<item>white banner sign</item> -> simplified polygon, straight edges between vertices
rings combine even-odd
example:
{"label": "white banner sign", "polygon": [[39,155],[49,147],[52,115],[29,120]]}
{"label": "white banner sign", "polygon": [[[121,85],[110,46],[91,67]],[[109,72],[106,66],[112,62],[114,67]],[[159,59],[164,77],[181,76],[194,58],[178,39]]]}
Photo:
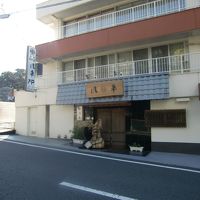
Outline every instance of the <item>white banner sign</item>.
{"label": "white banner sign", "polygon": [[81,120],[82,122],[83,118],[83,107],[81,106],[77,106],[77,120],[80,121]]}
{"label": "white banner sign", "polygon": [[34,47],[28,46],[27,49],[27,55],[26,72],[26,90],[29,91],[34,91],[35,87],[35,70],[36,54],[36,49]]}

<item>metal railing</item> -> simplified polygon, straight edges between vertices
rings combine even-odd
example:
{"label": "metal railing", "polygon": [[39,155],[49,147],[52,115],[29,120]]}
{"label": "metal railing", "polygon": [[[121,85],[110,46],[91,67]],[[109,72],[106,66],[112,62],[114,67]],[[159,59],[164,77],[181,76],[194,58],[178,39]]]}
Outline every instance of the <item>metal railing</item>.
{"label": "metal railing", "polygon": [[93,80],[105,79],[120,78],[118,77],[132,76],[144,74],[163,73],[161,72],[172,73],[200,72],[200,53],[195,53],[191,54],[185,54],[172,56],[155,58],[130,62],[120,63],[113,64],[93,67],[89,67],[81,69],[67,71],[57,72],[57,84],[65,84],[75,82]]}
{"label": "metal railing", "polygon": [[143,4],[118,11],[90,18],[73,23],[68,24],[62,27],[62,33],[63,33],[62,37],[68,37],[81,34],[111,27],[132,22],[138,21],[158,16],[165,15],[170,13],[179,12],[183,10],[192,8],[200,6],[200,1],[198,0],[159,0],[144,4]]}

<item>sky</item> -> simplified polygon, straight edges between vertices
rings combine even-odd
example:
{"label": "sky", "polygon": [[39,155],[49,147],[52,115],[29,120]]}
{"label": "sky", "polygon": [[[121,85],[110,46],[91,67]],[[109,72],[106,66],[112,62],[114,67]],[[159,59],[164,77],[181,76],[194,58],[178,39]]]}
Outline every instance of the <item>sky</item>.
{"label": "sky", "polygon": [[46,0],[0,0],[0,14],[4,12],[5,13],[11,13],[10,17],[6,19],[0,19],[0,74],[6,71],[10,71],[14,72],[16,68],[26,69],[26,50],[28,45],[33,46],[50,41],[54,37],[53,32],[49,27],[36,19],[35,4],[43,2]]}

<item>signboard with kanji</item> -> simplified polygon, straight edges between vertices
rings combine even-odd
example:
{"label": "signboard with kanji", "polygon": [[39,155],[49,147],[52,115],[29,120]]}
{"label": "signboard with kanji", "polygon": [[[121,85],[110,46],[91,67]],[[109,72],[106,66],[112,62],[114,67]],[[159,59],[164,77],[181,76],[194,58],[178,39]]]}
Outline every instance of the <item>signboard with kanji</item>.
{"label": "signboard with kanji", "polygon": [[27,54],[26,71],[26,90],[29,91],[34,91],[35,87],[35,69],[36,55],[36,51],[34,47],[28,46],[27,49]]}
{"label": "signboard with kanji", "polygon": [[78,121],[82,121],[83,119],[83,107],[81,106],[77,106],[77,119]]}
{"label": "signboard with kanji", "polygon": [[86,84],[86,96],[89,98],[108,97],[115,96],[123,96],[124,94],[124,90],[123,81],[121,80],[114,80],[114,81],[96,82]]}

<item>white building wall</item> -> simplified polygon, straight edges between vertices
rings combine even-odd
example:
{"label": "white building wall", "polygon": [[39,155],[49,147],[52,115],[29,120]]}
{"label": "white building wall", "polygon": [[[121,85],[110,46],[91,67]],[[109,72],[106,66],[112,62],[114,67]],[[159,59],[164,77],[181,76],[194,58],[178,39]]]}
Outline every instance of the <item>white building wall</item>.
{"label": "white building wall", "polygon": [[186,74],[182,74],[170,75],[169,82],[169,94],[170,98],[173,97],[185,97],[198,96],[198,84],[200,81],[200,73],[190,73]]}
{"label": "white building wall", "polygon": [[45,137],[45,133],[46,115],[46,110],[45,106],[36,106],[34,107],[29,107],[28,110],[28,128],[27,132],[29,136]]}
{"label": "white building wall", "polygon": [[200,52],[200,37],[199,32],[198,30],[197,35],[191,36],[188,38],[189,52],[191,53],[195,53]]}
{"label": "white building wall", "polygon": [[16,114],[16,129],[17,133],[24,135],[34,136],[41,137],[45,137],[46,127],[46,105],[50,105],[50,110],[49,133],[49,137],[57,138],[59,134],[62,138],[66,135],[70,138],[70,132],[73,128],[74,122],[74,113],[73,106],[62,106],[56,105],[57,89],[56,79],[56,75],[57,69],[61,67],[61,62],[50,62],[44,66],[43,71],[43,76],[39,77],[38,86],[37,90],[35,92],[17,91],[15,92],[17,116]]}
{"label": "white building wall", "polygon": [[15,128],[16,126],[16,132],[21,135],[27,135],[31,136],[44,137],[45,135],[45,123],[46,117],[45,119],[46,113],[45,106],[35,106],[33,107],[20,107],[16,108],[16,123]]}
{"label": "white building wall", "polygon": [[0,122],[15,122],[15,103],[11,102],[0,102]]}
{"label": "white building wall", "polygon": [[72,105],[51,105],[50,108],[50,137],[53,138],[57,138],[59,135],[62,139],[65,135],[68,138],[72,137],[71,136],[71,134],[70,130],[72,130],[74,125],[74,106]]}
{"label": "white building wall", "polygon": [[189,143],[200,143],[200,102],[198,98],[196,97],[192,97],[189,102],[177,102],[176,99],[153,101],[151,101],[151,108],[152,110],[156,110],[161,109],[159,110],[168,109],[186,109],[187,128],[153,128],[151,129],[152,135],[152,142],[168,142]]}
{"label": "white building wall", "polygon": [[28,107],[19,107],[17,108],[16,109],[16,117],[15,128],[17,133],[23,135],[27,135],[28,133]]}

